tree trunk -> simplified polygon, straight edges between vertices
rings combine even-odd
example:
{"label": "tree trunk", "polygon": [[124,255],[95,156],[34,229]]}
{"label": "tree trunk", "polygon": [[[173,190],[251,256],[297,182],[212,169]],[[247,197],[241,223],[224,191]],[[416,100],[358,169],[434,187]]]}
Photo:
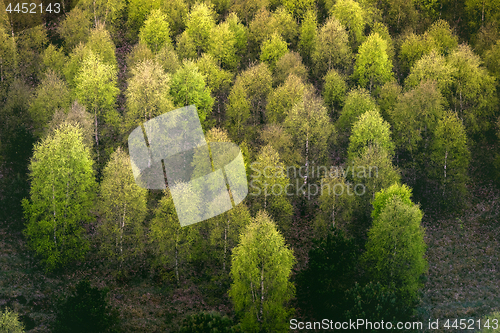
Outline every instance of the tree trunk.
{"label": "tree trunk", "polygon": [[443,193],[443,197],[445,194],[446,178],[447,177],[446,173],[447,165],[447,160],[448,152],[446,149],[445,155],[444,172],[444,176]]}
{"label": "tree trunk", "polygon": [[306,170],[306,174],[304,180],[304,184],[307,184],[308,172],[309,160],[308,162],[309,146],[309,133],[307,133],[306,136],[306,153],[305,155],[306,159],[305,164]]}
{"label": "tree trunk", "polygon": [[95,110],[95,136],[96,144],[97,158],[99,164],[99,149],[98,130],[97,112],[97,110]]}
{"label": "tree trunk", "polygon": [[261,274],[261,295],[260,312],[260,316],[261,316],[260,320],[262,323],[263,319],[263,312],[264,294],[264,275],[263,277],[264,269],[264,265],[262,265]]}
{"label": "tree trunk", "polygon": [[228,222],[224,229],[224,250],[223,267],[224,272],[226,269],[226,263],[227,245],[227,233],[229,226],[229,219]]}
{"label": "tree trunk", "polygon": [[177,243],[176,241],[175,250],[175,271],[177,283],[179,284],[179,278],[178,261],[178,248]]}
{"label": "tree trunk", "polygon": [[126,203],[125,201],[124,208],[124,209],[122,221],[120,231],[120,259],[121,257],[120,264],[120,268],[121,268],[123,261],[123,236],[125,224],[126,208]]}
{"label": "tree trunk", "polygon": [[53,235],[55,246],[57,249],[56,232],[56,217],[55,200],[55,194],[54,183],[52,186],[53,197],[52,195],[53,205],[53,219],[54,235]]}

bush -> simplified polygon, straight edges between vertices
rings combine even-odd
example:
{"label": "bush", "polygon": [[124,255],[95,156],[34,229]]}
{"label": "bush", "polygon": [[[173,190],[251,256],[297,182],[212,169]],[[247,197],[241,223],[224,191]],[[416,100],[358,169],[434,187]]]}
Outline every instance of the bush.
{"label": "bush", "polygon": [[218,313],[214,312],[207,313],[205,312],[196,314],[190,315],[185,318],[181,327],[179,331],[181,333],[198,333],[202,332],[207,333],[237,333],[242,332],[237,328],[233,326],[233,321],[226,316],[222,316]]}
{"label": "bush", "polygon": [[23,333],[24,331],[24,325],[20,322],[18,317],[18,313],[11,311],[7,308],[2,312],[0,312],[0,333]]}
{"label": "bush", "polygon": [[490,333],[497,332],[500,327],[500,312],[496,310],[496,312],[490,314],[481,319],[481,326],[484,328],[479,332],[482,333]]}
{"label": "bush", "polygon": [[[405,306],[403,302],[398,298],[393,290],[384,287],[379,283],[370,282],[363,286],[359,285],[356,281],[355,286],[345,292],[346,300],[346,307],[344,313],[345,320],[351,319],[362,318],[369,322],[391,321],[393,322],[407,320],[411,314],[411,309]],[[378,331],[373,329],[373,332]]]}
{"label": "bush", "polygon": [[91,287],[89,281],[83,280],[78,283],[76,287],[76,293],[60,303],[54,327],[54,333],[86,333],[117,332],[114,328],[118,321],[117,314],[107,305],[106,297],[109,289],[100,290],[97,288]]}

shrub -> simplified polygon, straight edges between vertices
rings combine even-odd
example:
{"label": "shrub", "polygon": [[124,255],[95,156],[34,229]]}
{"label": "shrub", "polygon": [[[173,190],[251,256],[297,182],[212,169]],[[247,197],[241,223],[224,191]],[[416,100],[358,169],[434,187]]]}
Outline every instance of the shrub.
{"label": "shrub", "polygon": [[87,333],[116,332],[114,327],[117,323],[117,315],[108,305],[106,299],[108,289],[101,290],[90,286],[90,281],[84,280],[78,283],[76,287],[76,291],[74,295],[68,297],[65,301],[60,303],[54,327],[54,333]]}
{"label": "shrub", "polygon": [[11,311],[7,308],[2,312],[0,312],[0,333],[21,333],[25,332],[24,330],[24,326],[19,320],[18,313]]}
{"label": "shrub", "polygon": [[201,312],[196,314],[190,315],[185,318],[179,331],[181,333],[197,333],[201,332],[208,333],[236,333],[241,331],[233,326],[233,321],[226,316],[222,316],[218,313],[214,312],[207,313],[205,312]]}

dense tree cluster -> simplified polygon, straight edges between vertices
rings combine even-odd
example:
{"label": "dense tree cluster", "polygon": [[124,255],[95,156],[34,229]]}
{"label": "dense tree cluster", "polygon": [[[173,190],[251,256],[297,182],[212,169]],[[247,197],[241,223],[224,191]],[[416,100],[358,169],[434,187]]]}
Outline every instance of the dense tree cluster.
{"label": "dense tree cluster", "polygon": [[[466,200],[472,151],[481,145],[498,144],[500,129],[499,105],[500,53],[500,4],[495,0],[437,1],[367,0],[220,0],[202,1],[180,0],[79,0],[52,28],[42,25],[15,34],[3,9],[0,15],[0,180],[18,191],[13,207],[24,213],[23,236],[47,272],[69,268],[70,264],[106,258],[107,266],[119,280],[147,265],[152,276],[161,275],[161,282],[179,286],[203,270],[217,277],[220,298],[227,297],[235,312],[229,318],[208,312],[184,318],[182,333],[211,325],[225,332],[286,332],[296,305],[314,318],[348,319],[361,316],[378,321],[412,317],[427,266],[422,218],[426,209],[459,209]],[[194,225],[180,227],[172,190],[197,191],[189,184],[169,184],[165,191],[141,189],[135,182],[127,139],[131,131],[159,115],[189,105],[195,105],[208,142],[235,142],[242,149],[249,185],[249,197],[230,211]],[[62,333],[69,327],[64,316],[77,315],[79,293],[88,293],[99,308],[106,308],[101,293],[82,283],[66,314],[55,322]],[[302,225],[316,237],[311,247],[291,243],[291,232]],[[193,176],[200,177],[195,154],[187,157]],[[102,330],[117,324],[106,316],[98,319]],[[297,265],[297,254],[309,252],[307,264]],[[188,214],[198,215],[199,202],[190,202]],[[2,318],[19,331],[9,311]],[[497,158],[489,167],[500,169],[500,152],[495,152]],[[91,311],[85,315],[89,320],[98,315]]]}

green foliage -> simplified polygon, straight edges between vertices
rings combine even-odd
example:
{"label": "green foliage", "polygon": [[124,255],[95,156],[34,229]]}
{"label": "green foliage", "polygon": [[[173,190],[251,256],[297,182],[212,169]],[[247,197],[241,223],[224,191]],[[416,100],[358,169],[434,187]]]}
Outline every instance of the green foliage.
{"label": "green foliage", "polygon": [[427,32],[430,37],[434,40],[435,47],[444,55],[450,54],[458,45],[458,39],[452,32],[448,22],[440,19],[434,22]]}
{"label": "green foliage", "polygon": [[21,32],[16,36],[15,41],[17,45],[16,63],[17,65],[16,77],[20,77],[26,81],[38,78],[43,65],[42,58],[43,51],[48,41],[47,32],[41,25],[25,30]]}
{"label": "green foliage", "polygon": [[272,16],[275,20],[276,24],[276,32],[280,34],[281,36],[287,43],[290,48],[295,48],[297,44],[298,31],[298,27],[297,20],[293,17],[291,13],[284,8],[280,7],[273,12]]}
{"label": "green foliage", "polygon": [[2,69],[0,72],[0,98],[3,100],[6,96],[8,89],[9,85],[14,78],[15,71],[17,66],[16,55],[16,48],[15,39],[9,36],[6,30],[0,27],[0,66]]}
{"label": "green foliage", "polygon": [[330,171],[330,173],[324,176],[320,182],[321,192],[319,199],[319,210],[314,225],[315,233],[321,237],[328,233],[328,226],[331,225],[339,229],[349,230],[356,206],[356,201],[353,195],[352,185],[346,180],[345,175],[338,171],[336,172]]}
{"label": "green foliage", "polygon": [[203,52],[209,50],[210,38],[215,26],[214,12],[212,6],[208,5],[205,3],[197,3],[192,7],[190,12],[188,15],[186,25],[186,33],[194,45],[198,56]]}
{"label": "green foliage", "polygon": [[233,74],[230,72],[221,68],[216,61],[209,53],[205,53],[197,60],[196,65],[199,69],[199,70],[205,77],[208,88],[216,94],[226,94],[228,93],[233,80]]}
{"label": "green foliage", "polygon": [[111,38],[109,31],[105,29],[103,25],[99,25],[91,31],[90,35],[87,42],[86,47],[89,51],[97,55],[103,63],[111,66],[117,69],[118,66],[115,54],[115,46]]}
{"label": "green foliage", "polygon": [[315,2],[314,0],[282,0],[281,3],[282,3],[284,8],[291,13],[295,17],[300,19],[301,18],[306,14],[306,12],[314,8]]}
{"label": "green foliage", "polygon": [[254,18],[254,17],[260,9],[264,8],[269,5],[269,0],[234,0],[232,2],[230,10],[235,12],[243,21],[244,24],[248,25]]}
{"label": "green foliage", "polygon": [[92,147],[93,143],[94,127],[94,120],[91,114],[86,111],[84,107],[79,104],[79,103],[75,101],[69,108],[69,110],[65,109],[60,109],[56,110],[52,118],[48,124],[45,128],[45,132],[43,133],[43,137],[47,136],[61,126],[66,123],[81,127],[82,131],[83,139],[84,144],[88,147]]}
{"label": "green foliage", "polygon": [[467,144],[467,137],[462,122],[455,113],[447,112],[443,118],[439,120],[434,132],[434,138],[432,143],[430,156],[431,166],[428,170],[428,177],[437,181],[437,186],[440,191],[445,204],[452,206],[459,203],[466,191],[467,172],[470,160],[470,154]]}
{"label": "green foliage", "polygon": [[20,322],[18,317],[18,313],[11,311],[7,308],[5,310],[0,312],[0,333],[24,333],[24,325]]}
{"label": "green foliage", "polygon": [[401,68],[405,74],[410,72],[410,71],[417,61],[421,59],[425,55],[430,54],[432,50],[436,48],[435,41],[429,34],[418,35],[413,33],[411,33],[405,36],[400,47],[399,54],[399,59]]}
{"label": "green foliage", "polygon": [[100,118],[104,118],[105,122],[117,128],[119,121],[119,115],[114,107],[116,99],[119,93],[117,85],[117,77],[116,68],[111,65],[103,63],[98,56],[91,52],[84,59],[82,66],[75,78],[76,87],[74,92],[77,99],[87,110],[94,114],[95,124],[95,134],[96,144],[99,145],[98,132]]}
{"label": "green foliage", "polygon": [[348,43],[348,35],[341,23],[335,17],[330,17],[320,29],[317,35],[314,43],[315,47],[312,54],[315,74],[319,77],[324,73],[333,68],[335,68],[345,73],[349,70],[351,66],[352,52]]}
{"label": "green foliage", "polygon": [[147,60],[151,60],[155,58],[155,56],[145,43],[140,42],[133,46],[133,47],[131,51],[127,56],[126,60],[126,64],[128,69],[131,69],[138,65],[139,63]]}
{"label": "green foliage", "polygon": [[176,72],[181,66],[178,55],[174,49],[172,45],[166,45],[155,55],[154,59],[163,69],[167,73],[172,74]]}
{"label": "green foliage", "polygon": [[221,316],[221,314],[214,312],[208,313],[202,312],[187,316],[183,321],[178,333],[197,333],[201,332],[214,333],[230,333],[237,332],[236,329],[233,329],[233,321],[226,316]]}
{"label": "green foliage", "polygon": [[[180,280],[179,268],[185,260],[191,259],[193,253],[192,250],[195,244],[198,242],[199,234],[194,225],[183,227],[181,226],[177,216],[173,200],[169,190],[164,190],[164,195],[159,202],[154,214],[154,218],[150,221],[150,226],[149,241],[152,245],[154,255],[153,266],[166,266],[175,270],[177,284]],[[198,215],[199,202],[192,202],[186,206],[193,210],[184,213]],[[179,184],[187,191],[192,191],[192,188],[187,184]]]}
{"label": "green foliage", "polygon": [[174,109],[174,104],[169,94],[170,88],[170,78],[168,74],[165,74],[159,64],[154,61],[148,60],[137,64],[131,71],[132,76],[129,80],[127,89],[125,93],[127,100],[125,116],[125,123],[122,130],[126,133],[143,123],[157,116]]}
{"label": "green foliage", "polygon": [[287,77],[287,78],[284,84],[281,85],[270,94],[266,112],[267,120],[270,123],[282,123],[293,106],[301,100],[305,91],[306,87],[302,80],[298,77],[292,74]]}
{"label": "green foliage", "polygon": [[264,145],[270,145],[278,152],[280,157],[285,165],[289,166],[294,165],[298,165],[301,158],[300,153],[293,144],[293,140],[292,135],[289,134],[281,124],[270,124],[263,128],[261,135],[261,139]]}
{"label": "green foliage", "polygon": [[[356,282],[354,286],[345,292],[346,301],[347,305],[344,314],[344,319],[362,318],[368,322],[373,322],[382,321],[388,322],[390,321],[395,322],[409,319],[411,314],[411,306],[406,306],[394,291],[386,288],[379,282],[369,282],[365,285],[361,285]],[[378,332],[375,329],[369,330],[368,328],[367,332]]]}
{"label": "green foliage", "polygon": [[159,9],[155,9],[150,12],[146,20],[140,30],[139,35],[139,39],[142,43],[146,44],[151,51],[155,54],[166,45],[171,45],[170,33],[171,34],[166,14],[165,16]]}
{"label": "green foliage", "polygon": [[336,125],[340,131],[347,134],[351,134],[352,125],[356,122],[357,118],[366,112],[372,110],[378,110],[377,105],[375,101],[371,96],[367,90],[363,89],[354,89],[348,93],[343,106],[342,110],[338,119]]}
{"label": "green foliage", "polygon": [[412,193],[410,188],[404,184],[402,185],[395,183],[389,187],[381,189],[379,192],[375,193],[375,198],[372,203],[373,209],[371,215],[373,220],[377,220],[381,213],[386,207],[390,201],[394,196],[398,196],[405,205],[412,206],[413,204],[411,198]]}
{"label": "green foliage", "polygon": [[363,235],[366,230],[372,208],[371,204],[375,197],[375,193],[396,183],[399,183],[401,178],[399,170],[392,165],[392,157],[387,150],[376,145],[368,145],[361,155],[349,160],[350,168],[346,170],[347,177],[355,186],[351,188],[351,193],[357,192],[359,196],[356,196],[358,208],[355,214],[362,219],[346,226],[355,235]]}
{"label": "green foliage", "polygon": [[286,174],[286,167],[281,160],[279,155],[271,145],[263,146],[256,157],[255,162],[251,164],[252,173],[250,183],[252,200],[251,211],[256,212],[262,209],[267,211],[272,219],[275,221],[282,230],[286,230],[288,226],[290,218],[293,212],[293,208],[290,202],[287,194],[290,180]]}
{"label": "green foliage", "polygon": [[236,13],[230,13],[226,19],[226,21],[229,25],[229,29],[233,32],[235,40],[235,46],[237,51],[237,55],[241,57],[246,55],[247,47],[248,34],[247,27],[241,23],[239,18]]}
{"label": "green foliage", "polygon": [[229,22],[225,21],[225,22],[218,24],[213,30],[210,36],[208,51],[215,59],[217,59],[222,67],[229,70],[235,70],[240,62],[240,58],[238,54],[238,41],[234,32]]}
{"label": "green foliage", "polygon": [[353,76],[358,82],[361,87],[368,88],[370,92],[374,89],[377,90],[379,86],[393,79],[392,68],[392,63],[387,54],[387,42],[377,33],[375,33],[370,35],[366,41],[360,46],[356,59]]}
{"label": "green foliage", "polygon": [[354,48],[358,45],[363,42],[364,38],[364,31],[365,23],[367,20],[367,14],[364,10],[359,3],[353,0],[338,0],[334,5],[331,10],[331,15],[338,19],[343,26],[345,27],[349,34],[350,44]]}
{"label": "green foliage", "polygon": [[59,24],[58,31],[59,35],[63,38],[64,42],[64,48],[68,53],[74,49],[79,43],[86,43],[90,34],[91,25],[92,25],[89,12],[81,10],[78,6],[68,13],[63,21]]}
{"label": "green foliage", "polygon": [[118,314],[108,304],[106,299],[109,289],[100,290],[96,287],[91,287],[89,280],[82,280],[77,284],[74,294],[69,296],[65,301],[60,303],[53,329],[55,333],[69,333],[110,332],[117,332],[115,327],[118,323]]}
{"label": "green foliage", "polygon": [[349,139],[348,156],[350,160],[363,153],[367,146],[372,145],[377,145],[381,148],[386,150],[391,156],[394,152],[394,144],[391,137],[390,125],[382,118],[377,110],[370,110],[359,116],[357,121],[353,124],[352,133]]}
{"label": "green foliage", "polygon": [[33,98],[30,103],[29,112],[34,124],[36,136],[40,136],[44,127],[45,127],[52,118],[53,114],[59,109],[65,109],[69,107],[71,102],[69,89],[64,81],[57,76],[52,70],[48,70],[41,82],[37,87]]}
{"label": "green foliage", "polygon": [[174,104],[178,107],[182,107],[194,104],[196,106],[200,120],[206,126],[206,118],[212,111],[214,100],[211,96],[210,88],[206,85],[205,78],[199,71],[199,69],[193,61],[184,61],[181,68],[172,76],[170,91],[170,93],[173,98]]}
{"label": "green foliage", "polygon": [[461,45],[452,52],[447,61],[454,70],[452,74],[451,94],[446,94],[451,108],[457,111],[458,115],[464,122],[466,129],[469,134],[475,134],[483,132],[489,129],[492,116],[498,103],[498,98],[496,94],[495,78],[489,75],[486,69],[480,65],[482,65],[481,59],[472,50],[468,45]]}
{"label": "green foliage", "polygon": [[394,140],[397,146],[409,152],[414,159],[419,153],[425,154],[429,147],[433,132],[439,120],[443,117],[444,111],[445,100],[433,81],[423,81],[415,88],[399,96],[395,104],[393,109],[389,109],[389,117],[392,125],[394,136]]}
{"label": "green foliage", "polygon": [[261,211],[241,235],[239,245],[233,250],[232,259],[231,276],[233,280],[229,291],[229,295],[234,305],[236,312],[240,315],[242,330],[246,332],[258,332],[263,330],[269,332],[288,332],[288,320],[294,309],[287,308],[285,304],[293,298],[295,293],[295,287],[289,280],[292,268],[295,262],[293,254],[286,244],[284,238],[278,231],[273,221],[266,213]]}
{"label": "green foliage", "polygon": [[[315,95],[310,89],[306,89],[302,98],[299,102],[294,105],[285,118],[284,126],[286,130],[291,136],[295,147],[300,151],[301,157],[300,165],[304,165],[307,169],[310,164],[320,165],[327,157],[327,149],[332,142],[336,139],[336,131],[328,115],[328,112],[321,98]],[[309,170],[305,172],[308,174]]]}
{"label": "green foliage", "polygon": [[268,97],[272,90],[272,74],[265,62],[260,64],[252,66],[237,76],[228,98],[228,103],[226,111],[227,121],[227,127],[233,138],[242,138],[240,137],[250,138],[253,134],[249,125],[258,125],[264,122],[264,111],[267,104]]}
{"label": "green foliage", "polygon": [[347,89],[347,85],[343,76],[335,69],[330,69],[327,73],[324,78],[324,82],[322,95],[325,101],[329,108],[332,112],[339,111],[343,107],[346,97]]}
{"label": "green foliage", "polygon": [[297,52],[291,51],[282,55],[276,63],[274,70],[274,86],[281,84],[285,82],[289,75],[294,75],[300,78],[304,82],[306,82],[308,78],[308,71],[302,62],[301,56]]}
{"label": "green foliage", "polygon": [[170,0],[166,1],[161,1],[160,8],[162,12],[166,14],[168,23],[171,30],[173,36],[179,35],[185,27],[185,25],[188,13],[188,3],[183,0]]}
{"label": "green foliage", "polygon": [[78,7],[91,14],[93,18],[94,26],[96,27],[100,25],[112,27],[119,19],[121,15],[127,4],[125,0],[80,0],[77,4]]}
{"label": "green foliage", "polygon": [[363,256],[363,260],[368,263],[368,270],[375,281],[380,281],[383,286],[394,291],[398,297],[408,306],[413,305],[418,296],[418,289],[422,286],[421,277],[427,270],[427,261],[424,257],[426,246],[424,239],[424,228],[420,225],[423,214],[417,205],[408,205],[400,196],[395,195],[387,201],[377,218],[373,221],[373,225],[368,232],[368,240],[366,244],[366,251]]}
{"label": "green foliage", "polygon": [[302,23],[300,27],[300,33],[298,46],[300,53],[302,57],[309,66],[312,62],[312,54],[316,47],[315,45],[317,33],[318,27],[317,29],[318,24],[315,10],[308,10],[305,14]]}
{"label": "green foliage", "polygon": [[[483,328],[480,332],[481,333],[494,333],[497,329],[500,322],[500,312],[497,311],[485,316],[481,319],[481,323]],[[484,326],[486,325],[490,327],[488,327]]]}
{"label": "green foliage", "polygon": [[389,81],[382,86],[380,90],[379,95],[377,99],[377,104],[379,105],[381,114],[385,120],[391,122],[390,119],[389,114],[391,114],[398,100],[398,99],[402,92],[402,87],[395,81]]}
{"label": "green foliage", "polygon": [[[140,29],[143,25],[147,17],[152,10],[160,8],[160,1],[156,0],[147,1],[137,0],[129,0],[127,8],[127,25],[131,34],[137,36]],[[173,1],[165,1],[164,3],[175,2]],[[167,18],[169,13],[166,11],[162,11],[167,14]]]}
{"label": "green foliage", "polygon": [[57,49],[52,43],[44,50],[42,58],[43,64],[43,71],[51,70],[55,72],[58,76],[63,77],[63,70],[65,66],[67,59],[62,49],[62,48]]}
{"label": "green foliage", "polygon": [[94,193],[96,186],[93,171],[93,162],[90,157],[89,147],[84,146],[81,129],[72,125],[66,124],[57,129],[46,138],[35,146],[33,157],[29,166],[31,183],[30,199],[23,199],[23,207],[27,224],[24,233],[28,240],[29,247],[35,251],[37,255],[41,256],[47,270],[62,266],[74,260],[82,260],[89,248],[88,241],[84,236],[84,230],[82,223],[88,222],[92,219],[90,211],[94,204]]}
{"label": "green foliage", "polygon": [[119,147],[111,156],[103,171],[103,179],[100,185],[100,191],[99,210],[102,216],[102,224],[98,225],[101,244],[101,251],[105,253],[107,258],[115,259],[119,262],[121,267],[123,262],[129,258],[139,255],[143,250],[144,236],[143,223],[147,213],[146,198],[147,190],[140,187],[136,184],[131,165],[129,156]]}
{"label": "green foliage", "polygon": [[273,70],[277,61],[286,53],[288,52],[287,44],[278,34],[274,33],[271,37],[264,42],[261,47],[261,51],[260,60],[268,64],[271,70]]}
{"label": "green foliage", "polygon": [[[341,314],[345,310],[346,300],[343,292],[353,285],[356,277],[358,262],[359,250],[354,239],[349,237],[341,230],[330,226],[320,238],[313,239],[313,246],[309,251],[309,259],[307,268],[299,273],[297,280],[297,287],[299,299],[304,302],[310,307],[317,319],[324,318],[328,318],[332,320],[342,320]],[[350,318],[354,320],[354,316]]]}
{"label": "green foliage", "polygon": [[417,86],[423,81],[429,80],[433,80],[437,82],[437,85],[443,95],[448,96],[450,93],[453,82],[454,73],[456,69],[446,61],[445,57],[441,56],[435,51],[431,51],[431,53],[423,56],[420,60],[418,60],[412,68],[410,73],[405,81],[405,89],[408,90]]}
{"label": "green foliage", "polygon": [[500,40],[498,40],[495,44],[495,45],[491,47],[491,49],[486,52],[484,56],[485,65],[491,74],[492,75],[497,79],[497,82],[500,81]]}

